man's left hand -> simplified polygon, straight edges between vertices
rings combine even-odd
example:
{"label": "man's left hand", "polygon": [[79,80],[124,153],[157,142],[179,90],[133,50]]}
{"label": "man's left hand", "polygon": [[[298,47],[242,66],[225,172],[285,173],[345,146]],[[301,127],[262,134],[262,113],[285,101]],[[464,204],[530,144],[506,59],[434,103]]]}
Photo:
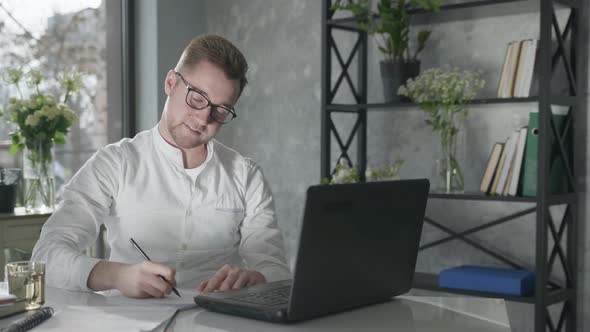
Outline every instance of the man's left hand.
{"label": "man's left hand", "polygon": [[203,292],[209,292],[218,290],[221,291],[232,289],[238,289],[266,282],[265,277],[260,272],[251,270],[242,269],[232,266],[226,264],[221,268],[209,279],[201,283],[198,287],[198,291]]}

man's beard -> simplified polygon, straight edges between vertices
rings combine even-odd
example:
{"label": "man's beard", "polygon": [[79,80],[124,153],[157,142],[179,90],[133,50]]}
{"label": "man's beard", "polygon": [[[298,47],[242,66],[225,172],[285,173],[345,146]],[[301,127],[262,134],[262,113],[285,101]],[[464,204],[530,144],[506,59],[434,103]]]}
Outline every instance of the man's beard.
{"label": "man's beard", "polygon": [[[189,149],[195,148],[199,146],[207,143],[208,139],[204,136],[202,132],[193,133],[191,129],[183,123],[181,123],[178,125],[169,127],[169,131],[174,143],[178,148]],[[198,136],[190,137],[193,135],[197,135]],[[182,133],[185,131],[186,133]]]}

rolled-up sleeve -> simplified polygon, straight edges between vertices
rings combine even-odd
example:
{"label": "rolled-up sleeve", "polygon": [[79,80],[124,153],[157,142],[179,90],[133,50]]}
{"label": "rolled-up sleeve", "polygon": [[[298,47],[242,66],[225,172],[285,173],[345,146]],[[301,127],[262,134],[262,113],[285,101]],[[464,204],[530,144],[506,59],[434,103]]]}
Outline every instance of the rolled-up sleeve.
{"label": "rolled-up sleeve", "polygon": [[74,290],[82,290],[89,291],[87,284],[88,276],[95,265],[101,260],[84,255],[82,251],[95,243],[101,225],[110,208],[118,189],[120,161],[115,147],[107,146],[93,155],[76,174],[64,189],[63,199],[55,211],[43,226],[40,237],[33,250],[32,259],[46,262],[46,281],[48,286]]}
{"label": "rolled-up sleeve", "polygon": [[241,241],[239,251],[242,258],[245,262],[248,269],[255,270],[263,274],[268,282],[287,279],[291,277],[290,272],[286,264],[283,240],[281,233],[277,226],[273,201],[272,194],[265,180],[262,172],[259,166],[252,164],[248,170],[246,185],[246,214],[240,228],[241,234]]}

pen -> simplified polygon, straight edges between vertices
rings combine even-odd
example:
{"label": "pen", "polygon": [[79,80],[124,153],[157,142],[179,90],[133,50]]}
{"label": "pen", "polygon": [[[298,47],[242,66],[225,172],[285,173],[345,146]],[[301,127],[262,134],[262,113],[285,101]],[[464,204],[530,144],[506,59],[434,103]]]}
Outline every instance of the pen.
{"label": "pen", "polygon": [[[131,243],[140,253],[147,261],[151,261],[151,260],[147,255],[140,247],[131,237],[130,239],[129,239]],[[167,283],[172,287],[172,291],[179,297],[181,297],[181,296],[175,287],[171,285],[169,281],[165,279],[162,275],[159,275],[161,279],[165,281]]]}

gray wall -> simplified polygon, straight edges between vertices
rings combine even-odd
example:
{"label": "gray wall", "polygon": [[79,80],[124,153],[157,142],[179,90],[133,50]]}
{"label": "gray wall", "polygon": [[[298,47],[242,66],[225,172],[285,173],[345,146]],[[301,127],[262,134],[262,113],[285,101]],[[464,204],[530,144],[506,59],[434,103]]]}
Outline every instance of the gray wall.
{"label": "gray wall", "polygon": [[[170,28],[170,34],[185,29],[189,35],[204,32],[223,34],[243,50],[250,64],[249,84],[237,106],[238,118],[223,128],[219,139],[244,154],[257,160],[262,166],[274,192],[279,223],[284,233],[291,263],[296,248],[306,186],[320,182],[320,61],[321,1],[255,0],[251,1],[203,0],[191,19],[175,20],[176,26]],[[484,94],[494,96],[506,46],[509,40],[538,37],[538,16],[525,8],[510,9],[483,9],[470,11],[471,20],[424,21],[424,25],[433,27],[432,39],[422,57],[423,68],[446,65],[482,70],[487,83]],[[434,157],[439,153],[438,140],[424,123],[424,114],[415,108],[402,112],[370,113],[369,118],[369,165],[378,166],[399,156],[406,161],[400,175],[404,178],[427,176],[434,180]],[[497,105],[472,107],[463,135],[463,163],[467,190],[477,190],[492,142],[505,140],[512,128],[527,121],[529,111],[535,110],[535,105]],[[427,214],[457,230],[461,230],[531,206],[496,202],[464,202],[430,200]],[[535,233],[534,215],[516,220],[473,237],[478,241],[501,252],[526,266],[533,266]],[[464,263],[499,265],[495,261],[459,243],[453,242],[420,253],[417,270],[435,272],[443,268]],[[586,213],[581,211],[580,224],[580,270],[578,275],[580,286],[580,331],[590,328],[590,320],[581,318],[585,303],[589,303],[590,272],[589,229],[585,227]],[[514,331],[530,331],[533,306],[526,304],[507,303]],[[382,100],[378,69],[379,55],[371,41],[369,87],[370,102]],[[343,53],[353,44],[349,33],[337,36]],[[427,226],[423,234],[423,242],[439,238],[444,235]],[[334,119],[342,131],[351,126],[352,120],[350,115]],[[180,37],[175,44],[178,50],[169,50],[173,61],[183,47]],[[164,75],[170,66],[158,61],[157,75]],[[350,101],[350,95],[344,93],[338,96],[340,102]],[[160,21],[171,9],[167,8],[157,15]],[[153,119],[153,104],[149,101],[149,117]],[[583,134],[577,142],[588,142],[588,135]],[[586,189],[586,178],[581,178],[578,183]],[[582,168],[588,169],[587,159],[583,158]],[[147,42],[155,40],[152,35],[143,37]],[[155,88],[161,90],[162,78]],[[155,47],[157,55],[164,51]],[[588,150],[588,143],[579,145]]]}
{"label": "gray wall", "polygon": [[170,0],[164,1],[150,0],[134,1],[135,27],[136,34],[135,41],[135,58],[136,62],[135,75],[135,89],[137,113],[136,120],[137,132],[152,128],[159,119],[166,97],[164,90],[164,82],[167,71],[174,68],[184,48],[193,36],[206,31],[203,2],[198,0]]}
{"label": "gray wall", "polygon": [[319,2],[305,1],[275,1],[271,7],[268,1],[237,2],[233,1],[207,1],[207,32],[222,34],[234,42],[244,53],[250,64],[249,82],[237,106],[238,119],[223,128],[220,140],[261,164],[274,192],[279,223],[285,234],[287,246],[291,258],[295,252],[305,193],[308,186],[317,183],[319,179],[320,97],[320,7]]}

